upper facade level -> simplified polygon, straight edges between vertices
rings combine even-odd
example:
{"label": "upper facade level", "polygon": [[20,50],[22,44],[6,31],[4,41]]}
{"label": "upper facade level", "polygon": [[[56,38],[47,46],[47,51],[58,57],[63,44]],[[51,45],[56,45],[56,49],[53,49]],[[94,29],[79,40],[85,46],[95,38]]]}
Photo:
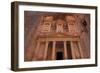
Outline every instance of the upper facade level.
{"label": "upper facade level", "polygon": [[[70,15],[42,15],[41,18],[41,22],[39,26],[39,33],[40,31],[39,36],[41,34],[45,35],[46,33],[46,35],[59,34],[60,33],[66,35],[78,36],[82,34],[81,33],[82,31],[88,29],[87,28],[88,27],[83,25],[83,23],[81,21],[83,20],[84,22],[84,14],[83,16],[81,15],[77,16],[79,15],[72,14],[68,14]],[[87,23],[85,24],[87,25]],[[83,28],[85,28],[87,29],[85,29]]]}

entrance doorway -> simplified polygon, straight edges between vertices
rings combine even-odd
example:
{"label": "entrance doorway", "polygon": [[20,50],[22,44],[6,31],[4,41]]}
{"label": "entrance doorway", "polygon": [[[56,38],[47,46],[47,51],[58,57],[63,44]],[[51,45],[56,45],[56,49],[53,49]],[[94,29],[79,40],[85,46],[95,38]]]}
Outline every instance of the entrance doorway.
{"label": "entrance doorway", "polygon": [[56,52],[56,60],[63,60],[63,52]]}
{"label": "entrance doorway", "polygon": [[56,44],[56,60],[63,60],[64,58],[64,45],[63,41],[57,41]]}

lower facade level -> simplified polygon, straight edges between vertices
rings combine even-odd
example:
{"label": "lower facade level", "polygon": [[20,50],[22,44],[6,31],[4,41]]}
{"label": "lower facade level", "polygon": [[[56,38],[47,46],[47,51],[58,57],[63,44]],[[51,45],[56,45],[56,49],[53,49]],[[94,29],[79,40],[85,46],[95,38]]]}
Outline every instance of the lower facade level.
{"label": "lower facade level", "polygon": [[57,41],[57,39],[55,40],[51,39],[53,40],[47,39],[48,40],[43,39],[45,40],[42,39],[38,40],[37,43],[35,52],[33,58],[33,60],[64,60],[67,59],[65,60],[70,59],[80,59],[84,57],[83,54],[82,48],[79,40],[69,40],[65,39],[67,40],[61,40],[63,41],[59,40],[59,37]]}

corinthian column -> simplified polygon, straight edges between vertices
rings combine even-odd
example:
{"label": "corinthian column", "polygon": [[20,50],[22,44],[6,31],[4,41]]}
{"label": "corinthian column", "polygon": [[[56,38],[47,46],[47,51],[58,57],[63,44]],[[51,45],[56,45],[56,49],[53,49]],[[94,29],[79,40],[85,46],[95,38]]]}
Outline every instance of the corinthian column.
{"label": "corinthian column", "polygon": [[80,42],[78,42],[79,50],[81,54],[81,58],[85,57],[83,56],[83,52],[81,47]]}
{"label": "corinthian column", "polygon": [[46,43],[44,51],[44,60],[46,60],[48,48],[48,43],[50,42],[46,41]]}
{"label": "corinthian column", "polygon": [[52,52],[52,60],[55,60],[55,54],[56,50],[55,52],[56,46],[55,48],[56,43],[57,42],[53,41],[53,45]]}
{"label": "corinthian column", "polygon": [[40,41],[37,41],[36,50],[35,51],[35,55],[33,56],[33,60],[37,60],[37,54],[39,50],[40,45]]}
{"label": "corinthian column", "polygon": [[75,48],[74,50],[74,44],[71,40],[71,49],[72,55],[72,59],[75,59],[75,50],[74,52]]}
{"label": "corinthian column", "polygon": [[67,50],[66,41],[64,41],[64,59],[67,59]]}

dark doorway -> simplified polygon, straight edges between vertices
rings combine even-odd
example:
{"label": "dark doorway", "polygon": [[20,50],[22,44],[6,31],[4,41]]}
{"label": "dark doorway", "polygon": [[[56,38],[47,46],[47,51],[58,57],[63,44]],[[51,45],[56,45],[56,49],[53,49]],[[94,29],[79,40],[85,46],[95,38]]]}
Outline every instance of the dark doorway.
{"label": "dark doorway", "polygon": [[63,53],[61,52],[57,52],[56,55],[56,60],[63,60]]}

